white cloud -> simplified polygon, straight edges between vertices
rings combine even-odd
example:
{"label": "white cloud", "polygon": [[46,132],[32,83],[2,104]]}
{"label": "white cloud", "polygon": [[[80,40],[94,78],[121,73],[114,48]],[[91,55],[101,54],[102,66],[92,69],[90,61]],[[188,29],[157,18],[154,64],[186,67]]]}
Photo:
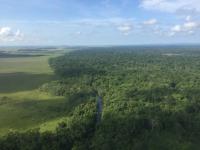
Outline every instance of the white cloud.
{"label": "white cloud", "polygon": [[172,27],[171,30],[173,32],[180,32],[182,29],[181,25],[176,25]]}
{"label": "white cloud", "polygon": [[186,16],[185,20],[187,21],[191,21],[191,17],[192,18],[189,14],[188,16]]}
{"label": "white cloud", "polygon": [[171,32],[168,34],[171,36],[173,36],[178,33],[182,33],[193,34],[198,28],[199,26],[200,28],[200,24],[196,22],[192,21],[188,21],[186,22],[181,25],[176,25],[172,27],[171,28]]}
{"label": "white cloud", "polygon": [[154,19],[147,20],[142,23],[145,25],[153,25],[157,24],[157,20],[153,18]]}
{"label": "white cloud", "polygon": [[185,10],[186,11],[193,11],[200,12],[200,0],[142,0],[140,6],[144,8],[145,9],[153,10],[157,10],[165,12],[169,12],[172,13]]}
{"label": "white cloud", "polygon": [[14,31],[9,27],[4,27],[0,28],[0,41],[6,42],[10,42],[15,41],[22,40],[23,36],[23,35],[20,30]]}
{"label": "white cloud", "polygon": [[131,34],[130,33],[132,30],[133,29],[133,25],[129,24],[123,24],[117,27],[117,29],[125,35]]}
{"label": "white cloud", "polygon": [[191,22],[193,21],[184,23],[183,27],[186,31],[190,31],[197,28],[199,25],[197,22]]}

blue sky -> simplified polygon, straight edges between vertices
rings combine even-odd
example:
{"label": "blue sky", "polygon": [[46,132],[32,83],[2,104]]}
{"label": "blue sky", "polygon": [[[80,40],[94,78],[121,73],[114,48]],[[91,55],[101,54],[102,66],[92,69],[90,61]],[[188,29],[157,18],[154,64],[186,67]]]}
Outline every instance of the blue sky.
{"label": "blue sky", "polygon": [[200,43],[200,0],[139,0],[17,0],[0,0],[0,45],[126,45],[149,44],[166,44],[189,43]]}

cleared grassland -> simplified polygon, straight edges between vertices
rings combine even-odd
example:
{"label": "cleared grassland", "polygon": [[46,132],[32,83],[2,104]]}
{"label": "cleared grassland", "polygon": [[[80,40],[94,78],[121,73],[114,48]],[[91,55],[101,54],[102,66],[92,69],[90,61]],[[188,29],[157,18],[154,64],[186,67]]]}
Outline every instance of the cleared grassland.
{"label": "cleared grassland", "polygon": [[65,116],[66,111],[65,109],[66,101],[64,97],[59,97],[53,96],[47,93],[44,93],[38,90],[41,85],[55,79],[52,71],[48,64],[48,59],[53,56],[44,56],[40,57],[32,57],[10,58],[0,58],[0,136],[4,135],[11,131],[24,131],[31,128],[37,128],[42,127],[42,131],[48,130],[52,130],[56,125],[57,119],[58,121]]}
{"label": "cleared grassland", "polygon": [[[40,127],[40,125],[50,121],[61,117],[65,115],[65,111],[64,107],[65,101],[63,97],[55,97],[47,94],[41,93],[40,92],[36,90],[37,91],[33,91],[14,93],[6,96],[2,93],[0,97],[1,97],[2,101],[0,105],[0,135],[4,135],[10,131],[23,131],[32,128],[36,128]],[[48,126],[44,129],[48,130]]]}
{"label": "cleared grassland", "polygon": [[47,74],[40,74],[22,73],[0,73],[0,93],[10,93],[23,91],[27,91],[31,90],[36,89],[43,84],[53,79],[54,77],[53,75]]}
{"label": "cleared grassland", "polygon": [[26,73],[43,74],[51,74],[53,73],[51,69],[48,64],[48,59],[53,56],[42,56],[40,57],[26,57],[8,58],[0,58],[0,73],[17,73],[21,72]]}

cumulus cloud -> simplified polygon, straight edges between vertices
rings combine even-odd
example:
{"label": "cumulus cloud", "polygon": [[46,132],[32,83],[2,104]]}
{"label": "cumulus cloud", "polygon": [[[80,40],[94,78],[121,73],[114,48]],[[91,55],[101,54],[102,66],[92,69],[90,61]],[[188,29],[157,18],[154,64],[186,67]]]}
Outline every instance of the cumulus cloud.
{"label": "cumulus cloud", "polygon": [[181,25],[176,25],[172,27],[171,30],[173,32],[180,32],[182,29]]}
{"label": "cumulus cloud", "polygon": [[191,34],[195,32],[198,28],[199,26],[200,28],[200,24],[194,21],[188,21],[186,22],[181,25],[179,24],[180,25],[176,25],[172,27],[171,28],[170,36],[173,36],[178,33],[186,33]]}
{"label": "cumulus cloud", "polygon": [[133,28],[133,25],[129,24],[123,24],[117,27],[117,29],[125,35],[129,35]]}
{"label": "cumulus cloud", "polygon": [[193,21],[184,23],[183,28],[187,31],[189,31],[197,28],[199,25],[197,22],[191,22]]}
{"label": "cumulus cloud", "polygon": [[193,11],[200,12],[200,1],[198,0],[142,0],[140,6],[144,8],[145,9],[153,10],[157,10],[165,12],[169,12],[172,13],[182,11],[188,11],[186,12],[191,11],[189,12]]}
{"label": "cumulus cloud", "polygon": [[143,22],[144,25],[153,25],[157,24],[157,19],[153,18],[154,19],[150,19]]}
{"label": "cumulus cloud", "polygon": [[9,42],[15,41],[22,40],[23,36],[23,35],[20,30],[14,31],[9,27],[3,27],[1,28],[0,29],[0,41]]}

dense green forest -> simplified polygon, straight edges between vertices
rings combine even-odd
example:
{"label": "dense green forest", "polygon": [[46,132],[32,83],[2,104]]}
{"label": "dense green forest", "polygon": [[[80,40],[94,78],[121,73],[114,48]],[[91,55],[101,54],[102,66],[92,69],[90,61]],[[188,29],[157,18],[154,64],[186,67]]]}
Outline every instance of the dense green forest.
{"label": "dense green forest", "polygon": [[[66,97],[74,104],[70,112],[70,117],[66,121],[59,123],[55,132],[48,132],[40,133],[38,129],[23,133],[11,133],[5,136],[0,139],[0,150],[65,150],[69,149],[86,150],[90,149],[101,150],[185,150],[198,150],[200,145],[199,143],[200,135],[200,48],[196,46],[150,47],[133,47],[102,47],[84,48],[80,50],[70,52],[64,55],[49,60],[50,65],[59,79],[40,86],[40,91],[49,92],[53,95]],[[103,100],[103,106],[100,106],[99,100]]]}

